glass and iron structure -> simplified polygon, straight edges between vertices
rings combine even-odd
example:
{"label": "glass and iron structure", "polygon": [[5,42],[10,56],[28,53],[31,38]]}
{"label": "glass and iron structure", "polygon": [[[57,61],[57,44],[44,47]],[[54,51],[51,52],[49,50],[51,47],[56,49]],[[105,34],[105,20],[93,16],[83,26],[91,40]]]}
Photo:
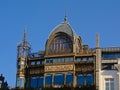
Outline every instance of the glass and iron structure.
{"label": "glass and iron structure", "polygon": [[[65,86],[68,87],[78,87],[94,85],[98,88],[99,86],[98,79],[99,81],[99,69],[104,70],[111,70],[116,68],[114,68],[115,60],[113,63],[109,63],[110,59],[113,58],[120,58],[120,50],[119,50],[115,48],[100,48],[99,45],[99,39],[97,34],[96,37],[96,47],[94,48],[89,48],[89,46],[88,45],[84,45],[80,36],[78,36],[67,22],[65,18],[64,22],[59,25],[53,29],[48,38],[45,45],[45,51],[31,52],[31,45],[27,42],[26,37],[26,32],[24,32],[24,37],[23,41],[19,44],[18,45],[17,49],[18,53],[17,60],[17,68],[16,83],[16,87],[19,88],[47,88],[51,87],[56,88],[60,88]],[[112,84],[112,80],[108,82],[107,78],[106,81],[106,85],[109,84],[106,88],[113,88]],[[98,59],[102,58],[102,62]],[[107,60],[109,61],[107,62],[103,62]]]}

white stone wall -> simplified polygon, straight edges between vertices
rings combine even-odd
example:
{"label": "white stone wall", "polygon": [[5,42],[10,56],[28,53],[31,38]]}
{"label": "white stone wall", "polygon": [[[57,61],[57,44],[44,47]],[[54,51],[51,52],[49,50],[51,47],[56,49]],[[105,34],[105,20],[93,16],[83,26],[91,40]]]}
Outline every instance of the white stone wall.
{"label": "white stone wall", "polygon": [[119,90],[119,85],[118,85],[120,81],[118,77],[118,74],[116,70],[102,70],[101,72],[100,70],[100,75],[99,84],[100,88],[99,86],[99,90],[105,90],[105,79],[108,78],[113,78],[114,80],[114,90]]}

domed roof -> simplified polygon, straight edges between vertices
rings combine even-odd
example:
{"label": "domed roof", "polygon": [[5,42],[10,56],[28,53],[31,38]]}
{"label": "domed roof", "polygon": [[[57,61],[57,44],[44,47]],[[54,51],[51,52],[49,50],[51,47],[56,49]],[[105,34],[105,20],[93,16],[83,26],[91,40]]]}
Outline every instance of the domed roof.
{"label": "domed roof", "polygon": [[[80,37],[78,36],[77,35],[71,27],[70,24],[67,23],[66,18],[65,18],[63,23],[60,24],[54,28],[50,34],[48,39],[46,43],[46,55],[56,54],[67,53],[73,53],[71,52],[80,53],[78,52],[82,51],[82,41]],[[64,49],[61,49],[62,48]]]}
{"label": "domed roof", "polygon": [[71,27],[67,22],[64,22],[62,23],[53,29],[49,37],[49,38],[55,34],[61,32],[65,33],[72,37],[77,36],[76,34]]}

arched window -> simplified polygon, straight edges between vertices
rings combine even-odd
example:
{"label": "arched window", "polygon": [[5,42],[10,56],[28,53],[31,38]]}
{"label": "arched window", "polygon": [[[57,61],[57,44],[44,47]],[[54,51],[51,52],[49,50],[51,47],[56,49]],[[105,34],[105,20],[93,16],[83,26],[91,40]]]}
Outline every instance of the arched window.
{"label": "arched window", "polygon": [[66,36],[61,35],[56,37],[52,40],[52,41],[49,46],[48,53],[51,54],[57,54],[68,53],[72,52],[73,48],[71,39],[70,38]]}

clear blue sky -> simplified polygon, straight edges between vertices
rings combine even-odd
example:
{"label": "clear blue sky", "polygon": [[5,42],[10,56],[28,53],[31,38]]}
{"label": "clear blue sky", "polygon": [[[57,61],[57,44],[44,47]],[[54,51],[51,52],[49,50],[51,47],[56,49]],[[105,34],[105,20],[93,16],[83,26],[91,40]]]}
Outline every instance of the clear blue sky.
{"label": "clear blue sky", "polygon": [[100,36],[100,46],[103,47],[120,46],[120,0],[0,0],[0,73],[1,73],[5,76],[7,81],[10,86],[15,86],[16,76],[16,61],[17,47],[17,43],[21,41],[23,37],[24,25],[26,25],[27,29],[27,39],[31,44],[32,48],[32,52],[36,52],[40,50],[44,50],[46,41],[50,33],[54,27],[62,22],[65,14],[65,9],[67,12],[68,22],[69,22],[71,26],[77,34],[81,36],[84,44],[88,44],[91,47],[95,47],[95,34],[98,32]]}

